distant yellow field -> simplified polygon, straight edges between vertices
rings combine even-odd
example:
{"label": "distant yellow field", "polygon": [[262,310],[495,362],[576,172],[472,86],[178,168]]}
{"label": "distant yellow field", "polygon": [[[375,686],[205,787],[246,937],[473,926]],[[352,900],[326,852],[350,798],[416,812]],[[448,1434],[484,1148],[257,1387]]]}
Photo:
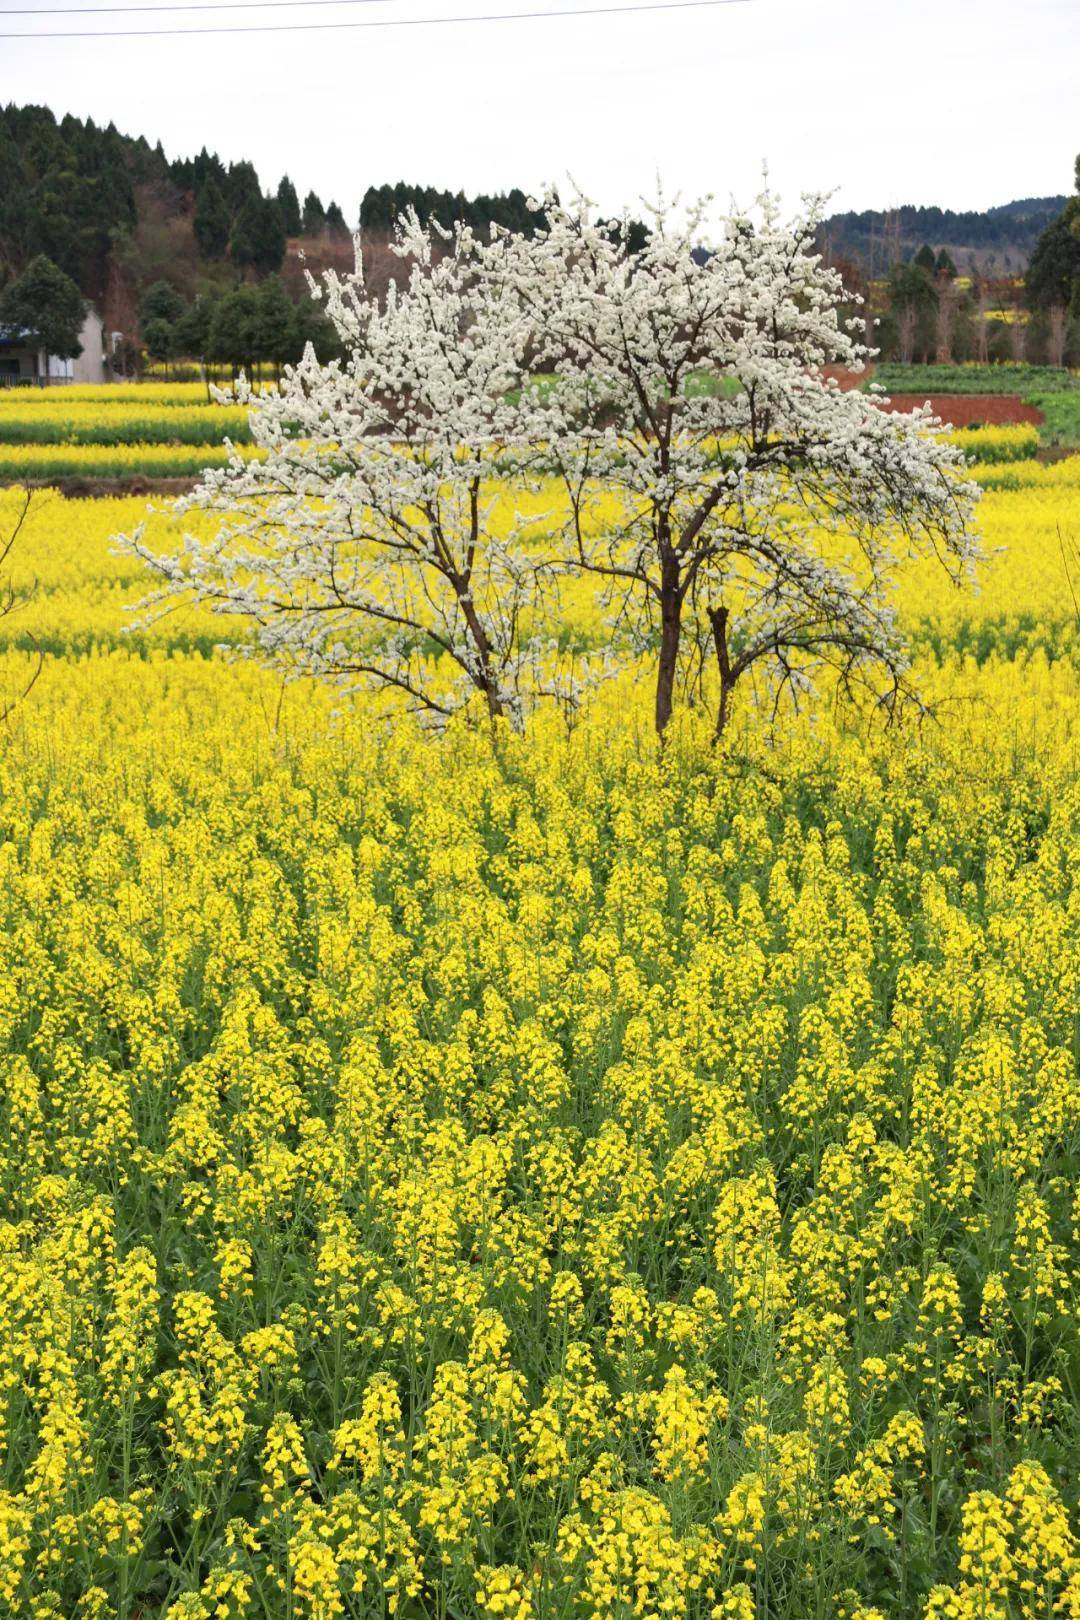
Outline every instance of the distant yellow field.
{"label": "distant yellow field", "polygon": [[[67,384],[52,387],[0,389],[0,412],[6,409],[20,411],[32,407],[48,409],[66,408],[70,405],[92,405],[103,408],[137,405],[154,406],[199,406],[208,404],[208,387],[202,382],[143,381],[134,383],[86,384]],[[213,386],[228,387],[228,379],[224,378]]]}

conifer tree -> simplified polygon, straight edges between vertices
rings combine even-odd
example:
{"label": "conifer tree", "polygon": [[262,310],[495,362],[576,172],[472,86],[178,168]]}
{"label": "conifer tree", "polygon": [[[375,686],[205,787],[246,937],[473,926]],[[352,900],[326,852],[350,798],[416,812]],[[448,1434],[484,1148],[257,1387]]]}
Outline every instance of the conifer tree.
{"label": "conifer tree", "polygon": [[230,217],[223,193],[215,177],[211,173],[197,197],[193,223],[196,240],[200,249],[207,257],[216,258],[223,256],[229,241]]}
{"label": "conifer tree", "polygon": [[321,234],[326,225],[326,214],[320,199],[313,191],[309,191],[304,201],[302,219],[302,228],[305,235],[312,236]]}
{"label": "conifer tree", "polygon": [[277,204],[281,214],[282,224],[287,236],[295,236],[300,234],[302,227],[302,216],[296,190],[290,178],[286,174],[279,183],[276,195]]}
{"label": "conifer tree", "polygon": [[229,244],[230,256],[238,267],[249,268],[263,274],[278,270],[283,262],[285,250],[285,234],[277,204],[270,198],[250,199],[243,207],[234,225]]}

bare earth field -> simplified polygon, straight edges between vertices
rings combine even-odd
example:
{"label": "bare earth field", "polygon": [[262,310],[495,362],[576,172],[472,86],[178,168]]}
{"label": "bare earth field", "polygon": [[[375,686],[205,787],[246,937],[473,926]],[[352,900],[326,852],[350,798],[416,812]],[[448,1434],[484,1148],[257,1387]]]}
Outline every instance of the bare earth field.
{"label": "bare earth field", "polygon": [[1014,394],[986,395],[936,395],[894,394],[883,408],[892,412],[907,412],[929,401],[934,413],[951,426],[961,428],[975,425],[1026,423],[1041,425],[1044,420],[1043,412]]}

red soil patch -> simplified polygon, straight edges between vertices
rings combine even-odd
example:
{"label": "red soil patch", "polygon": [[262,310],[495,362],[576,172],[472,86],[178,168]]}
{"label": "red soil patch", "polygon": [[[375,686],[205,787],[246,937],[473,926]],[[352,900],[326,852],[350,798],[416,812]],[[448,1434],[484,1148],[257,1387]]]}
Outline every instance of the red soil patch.
{"label": "red soil patch", "polygon": [[[951,426],[960,428],[976,423],[982,424],[1043,423],[1044,417],[1040,411],[1014,394],[973,395],[897,393],[890,396],[889,405],[882,407],[892,412],[908,412],[929,402],[935,414]],[[828,365],[822,369],[821,375],[836,382],[842,391],[848,391],[861,386],[874,377],[874,366],[869,364],[861,374],[839,365]]]}
{"label": "red soil patch", "polygon": [[891,412],[907,412],[929,402],[934,413],[951,426],[961,428],[977,423],[982,425],[1024,423],[1039,425],[1044,421],[1043,414],[1035,407],[1024,402],[1018,394],[975,395],[937,395],[893,394],[883,408]]}
{"label": "red soil patch", "polygon": [[[1037,427],[1043,420],[1043,411],[1024,403],[1019,394],[890,394],[888,405],[882,405],[882,410],[909,411],[928,402],[935,414],[954,428],[969,428],[974,423],[1005,423],[1009,421],[1029,421]],[[847,366],[823,366],[820,376],[833,378],[845,394],[873,378],[874,366],[866,366],[865,371],[848,371]]]}

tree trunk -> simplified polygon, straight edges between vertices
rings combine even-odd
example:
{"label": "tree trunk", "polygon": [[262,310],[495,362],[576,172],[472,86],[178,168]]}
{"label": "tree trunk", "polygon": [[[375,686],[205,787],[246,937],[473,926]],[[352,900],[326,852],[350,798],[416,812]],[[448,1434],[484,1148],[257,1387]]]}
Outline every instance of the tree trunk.
{"label": "tree trunk", "polygon": [[1055,368],[1063,367],[1065,354],[1067,331],[1067,308],[1061,304],[1054,304],[1048,309],[1047,360],[1049,365]]}
{"label": "tree trunk", "polygon": [[713,741],[719,743],[730,715],[730,703],[735,680],[731,665],[727,636],[729,610],[725,605],[708,610],[717,655],[720,684],[720,692]]}
{"label": "tree trunk", "polygon": [[896,321],[901,364],[910,364],[913,358],[917,324],[917,312],[914,305],[905,305],[897,312]]}
{"label": "tree trunk", "polygon": [[497,687],[493,681],[489,680],[484,689],[484,693],[489,715],[489,719],[493,721],[503,716],[504,712],[504,707],[498,695]]}
{"label": "tree trunk", "polygon": [[497,679],[492,669],[492,648],[484,625],[477,612],[471,596],[469,583],[458,576],[452,580],[469,633],[477,653],[480,666],[480,679],[476,683],[485,696],[490,718],[494,720],[504,715],[504,707],[499,696]]}
{"label": "tree trunk", "polygon": [[1011,358],[1018,363],[1025,360],[1027,335],[1027,328],[1025,321],[1021,319],[1022,314],[1027,315],[1018,303],[1012,307],[1012,320],[1009,326],[1009,344]]}
{"label": "tree trunk", "polygon": [[935,324],[935,364],[951,364],[956,314],[957,296],[952,282],[939,277],[938,306]]}
{"label": "tree trunk", "polygon": [[682,602],[679,591],[679,560],[671,551],[666,549],[661,562],[661,640],[657,674],[655,709],[655,727],[658,735],[662,736],[671,717],[680,643]]}

